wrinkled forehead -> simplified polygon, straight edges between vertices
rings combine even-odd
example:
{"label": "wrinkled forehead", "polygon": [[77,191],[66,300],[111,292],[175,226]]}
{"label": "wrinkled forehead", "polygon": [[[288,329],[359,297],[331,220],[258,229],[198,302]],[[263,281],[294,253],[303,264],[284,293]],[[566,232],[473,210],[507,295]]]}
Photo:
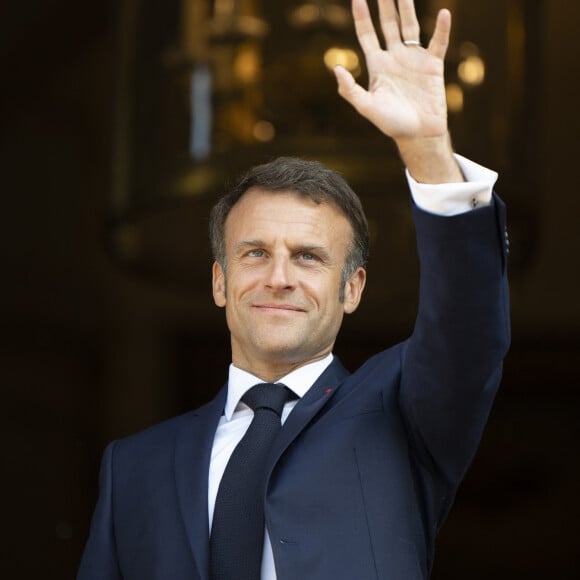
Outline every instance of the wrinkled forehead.
{"label": "wrinkled forehead", "polygon": [[329,195],[322,192],[314,194],[306,193],[298,190],[290,189],[271,190],[258,187],[252,187],[242,194],[236,202],[231,208],[226,219],[226,228],[229,221],[239,220],[239,215],[252,209],[258,209],[265,206],[272,210],[287,207],[289,202],[302,206],[306,211],[326,208],[342,216],[348,221],[348,217],[343,210]]}
{"label": "wrinkled forehead", "polygon": [[271,207],[276,207],[278,200],[282,205],[289,199],[295,200],[303,204],[305,209],[309,208],[312,209],[322,206],[328,206],[336,211],[348,220],[348,217],[340,206],[326,193],[322,192],[308,193],[295,189],[277,189],[273,190],[260,187],[251,187],[243,193],[231,208],[226,219],[226,227],[231,218],[232,220],[236,219],[236,214],[241,214],[240,207],[242,211],[255,204],[266,203]]}

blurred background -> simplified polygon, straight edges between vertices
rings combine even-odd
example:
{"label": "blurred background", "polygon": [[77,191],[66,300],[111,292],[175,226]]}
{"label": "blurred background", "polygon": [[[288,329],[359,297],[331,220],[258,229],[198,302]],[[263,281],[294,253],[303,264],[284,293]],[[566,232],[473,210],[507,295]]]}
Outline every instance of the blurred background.
{"label": "blurred background", "polygon": [[[365,84],[365,70],[353,32],[348,0],[167,0],[3,1],[0,7],[0,159],[1,217],[0,384],[2,388],[2,473],[5,553],[0,561],[2,578],[74,578],[96,498],[99,460],[106,443],[208,401],[224,382],[229,358],[229,341],[222,312],[213,305],[210,289],[211,256],[206,238],[208,210],[226,184],[241,170],[281,153],[319,159],[342,172],[362,197],[370,220],[373,238],[366,301],[345,323],[336,351],[351,370],[375,351],[409,335],[416,307],[417,268],[406,186],[394,148],[338,98],[330,68],[341,62]],[[443,4],[454,12],[454,31],[447,64],[447,95],[456,150],[501,172],[497,190],[508,204],[511,259],[513,345],[505,366],[505,378],[480,449],[439,540],[433,579],[542,578],[572,579],[578,577],[579,402],[578,357],[580,352],[578,144],[579,50],[576,43],[580,4],[571,0],[419,0],[417,6],[425,31],[432,29],[432,17]]]}

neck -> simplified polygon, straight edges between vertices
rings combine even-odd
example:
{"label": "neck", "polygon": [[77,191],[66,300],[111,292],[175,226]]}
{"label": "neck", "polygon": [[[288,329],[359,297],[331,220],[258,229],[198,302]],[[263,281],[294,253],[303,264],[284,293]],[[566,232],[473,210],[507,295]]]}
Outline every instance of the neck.
{"label": "neck", "polygon": [[254,375],[265,382],[274,383],[283,377],[296,370],[302,367],[322,359],[326,357],[329,353],[324,353],[320,355],[307,360],[297,362],[277,361],[253,361],[250,365],[245,361],[238,360],[234,357],[232,361],[234,365],[238,368]]}

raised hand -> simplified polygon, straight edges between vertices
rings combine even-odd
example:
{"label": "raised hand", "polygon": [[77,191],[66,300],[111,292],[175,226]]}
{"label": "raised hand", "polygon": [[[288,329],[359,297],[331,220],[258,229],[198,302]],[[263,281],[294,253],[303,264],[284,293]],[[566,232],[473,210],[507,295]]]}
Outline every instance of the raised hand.
{"label": "raised hand", "polygon": [[438,13],[434,33],[426,49],[419,45],[420,29],[416,14],[413,0],[398,0],[398,10],[394,0],[378,0],[381,30],[386,45],[383,49],[373,25],[366,0],[353,0],[352,7],[356,33],[365,56],[369,75],[369,87],[367,91],[358,84],[347,70],[339,66],[335,70],[340,95],[360,113],[384,133],[394,139],[408,168],[416,179],[427,181],[457,181],[463,179],[452,157],[447,125],[447,113],[444,78],[444,59],[448,46],[451,27],[451,14],[445,8]]}

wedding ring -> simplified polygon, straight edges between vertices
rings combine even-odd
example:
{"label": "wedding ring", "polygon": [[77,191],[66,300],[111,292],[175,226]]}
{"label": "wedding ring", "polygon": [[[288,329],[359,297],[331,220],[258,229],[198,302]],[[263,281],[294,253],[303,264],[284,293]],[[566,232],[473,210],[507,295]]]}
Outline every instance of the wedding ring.
{"label": "wedding ring", "polygon": [[421,43],[419,41],[415,40],[406,40],[402,42],[404,43],[403,44],[407,46],[416,46],[420,47],[421,45]]}

